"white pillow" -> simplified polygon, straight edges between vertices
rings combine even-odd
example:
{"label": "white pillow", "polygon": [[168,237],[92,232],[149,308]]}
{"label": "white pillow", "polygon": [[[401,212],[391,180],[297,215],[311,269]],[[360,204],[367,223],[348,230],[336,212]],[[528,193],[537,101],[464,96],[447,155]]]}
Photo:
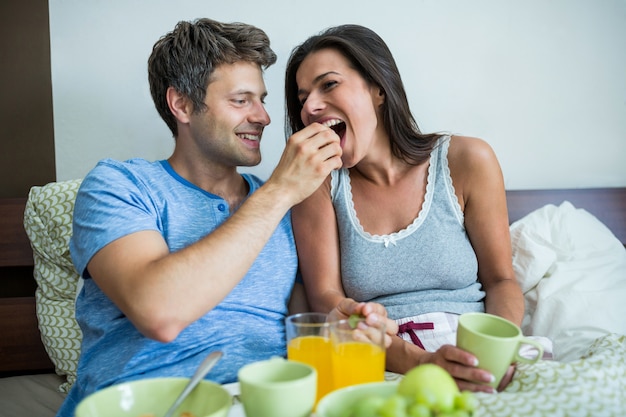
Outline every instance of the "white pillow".
{"label": "white pillow", "polygon": [[522,327],[524,334],[549,337],[554,345],[554,360],[569,361],[579,359],[596,339],[609,333],[626,334],[626,249],[605,225],[585,210],[576,208],[567,201],[558,206],[546,205],[514,223],[510,227],[513,250],[513,266],[525,298],[526,310]]}

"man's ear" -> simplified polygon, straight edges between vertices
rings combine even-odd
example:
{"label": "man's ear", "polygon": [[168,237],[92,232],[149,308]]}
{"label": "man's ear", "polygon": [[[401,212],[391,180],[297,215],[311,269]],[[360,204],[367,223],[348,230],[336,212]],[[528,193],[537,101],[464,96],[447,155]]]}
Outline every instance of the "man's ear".
{"label": "man's ear", "polygon": [[181,123],[189,123],[189,117],[192,112],[192,106],[187,97],[182,94],[172,87],[170,85],[166,92],[166,98],[169,108],[171,112],[177,120]]}

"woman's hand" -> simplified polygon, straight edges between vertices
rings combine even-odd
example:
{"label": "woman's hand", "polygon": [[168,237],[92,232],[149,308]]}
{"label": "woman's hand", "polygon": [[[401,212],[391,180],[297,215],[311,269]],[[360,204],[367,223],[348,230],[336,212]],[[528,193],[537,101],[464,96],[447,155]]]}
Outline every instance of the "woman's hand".
{"label": "woman's hand", "polygon": [[393,320],[388,318],[386,310],[381,304],[368,302],[369,303],[359,302],[349,298],[343,298],[340,302],[329,314],[329,320],[333,321],[336,320],[346,319],[355,314],[365,317],[366,323],[372,325],[377,323],[384,322],[386,331],[385,342],[386,347],[391,346],[391,337],[396,335],[398,331],[398,324]]}
{"label": "woman's hand", "polygon": [[442,367],[450,373],[457,383],[460,390],[466,390],[480,392],[494,393],[495,389],[487,384],[492,383],[494,376],[490,372],[477,367],[478,361],[476,357],[470,353],[451,345],[444,345],[435,352],[425,352],[420,359],[420,363],[432,363]]}

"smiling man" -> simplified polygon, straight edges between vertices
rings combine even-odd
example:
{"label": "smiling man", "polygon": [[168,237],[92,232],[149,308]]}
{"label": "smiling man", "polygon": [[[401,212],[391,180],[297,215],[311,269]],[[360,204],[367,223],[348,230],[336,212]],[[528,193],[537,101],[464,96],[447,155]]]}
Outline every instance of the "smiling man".
{"label": "smiling man", "polygon": [[76,303],[76,316],[84,334],[77,380],[57,416],[70,417],[79,401],[93,392],[119,382],[158,376],[190,376],[209,352],[220,350],[225,355],[207,377],[220,383],[235,382],[237,370],[246,363],[285,354],[284,320],[295,281],[297,260],[289,209],[312,193],[334,169],[341,167],[341,149],[337,134],[327,126],[315,123],[290,137],[277,167],[265,184],[254,175],[238,173],[237,167],[257,165],[261,160],[260,147],[263,130],[271,121],[264,107],[266,91],[262,71],[277,60],[264,31],[242,23],[226,24],[204,18],[191,22],[181,22],[155,44],[148,63],[150,88],[157,110],[175,137],[175,150],[166,161],[104,159],[84,178],[75,204],[73,237],[70,245],[73,262],[85,281]]}

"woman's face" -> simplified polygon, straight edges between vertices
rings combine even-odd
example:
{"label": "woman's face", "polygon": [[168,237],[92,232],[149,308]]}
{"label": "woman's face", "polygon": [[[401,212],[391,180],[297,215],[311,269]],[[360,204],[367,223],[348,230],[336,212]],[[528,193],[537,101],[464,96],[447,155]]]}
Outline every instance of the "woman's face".
{"label": "woman's face", "polygon": [[301,119],[305,127],[316,122],[332,127],[340,137],[343,151],[342,160],[345,167],[350,168],[366,157],[373,144],[386,137],[380,116],[380,107],[385,98],[378,87],[369,85],[356,70],[351,67],[349,62],[341,53],[334,49],[323,49],[312,53],[305,58],[296,72],[296,80],[298,88],[298,98],[302,106]]}

